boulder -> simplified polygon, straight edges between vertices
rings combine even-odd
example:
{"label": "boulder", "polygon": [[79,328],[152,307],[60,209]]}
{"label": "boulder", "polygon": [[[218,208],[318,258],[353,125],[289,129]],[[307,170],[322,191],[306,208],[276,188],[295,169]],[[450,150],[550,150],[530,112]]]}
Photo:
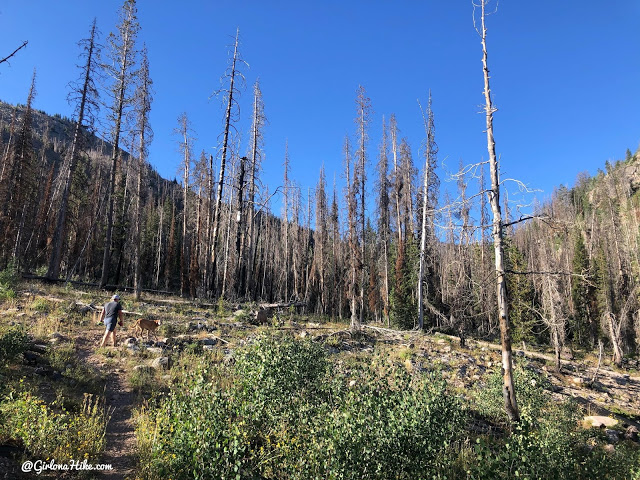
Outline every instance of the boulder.
{"label": "boulder", "polygon": [[263,309],[262,309],[257,312],[256,317],[256,322],[259,324],[266,324],[268,321],[268,317],[267,310]]}
{"label": "boulder", "polygon": [[155,355],[162,355],[163,351],[163,349],[159,347],[147,347],[146,350],[148,352]]}
{"label": "boulder", "polygon": [[153,360],[152,364],[151,362],[151,367],[157,369],[168,369],[169,367],[169,357],[163,356],[165,357],[159,357]]}
{"label": "boulder", "polygon": [[585,416],[583,420],[585,427],[594,427],[599,428],[610,427],[614,426],[619,422],[615,419],[610,417],[602,416]]}
{"label": "boulder", "polygon": [[615,430],[610,429],[606,429],[605,432],[607,439],[609,443],[614,444],[618,443],[620,439],[619,437],[619,433]]}
{"label": "boulder", "polygon": [[639,441],[639,433],[638,429],[634,426],[629,426],[626,430],[625,434],[625,438],[632,441],[637,442]]}

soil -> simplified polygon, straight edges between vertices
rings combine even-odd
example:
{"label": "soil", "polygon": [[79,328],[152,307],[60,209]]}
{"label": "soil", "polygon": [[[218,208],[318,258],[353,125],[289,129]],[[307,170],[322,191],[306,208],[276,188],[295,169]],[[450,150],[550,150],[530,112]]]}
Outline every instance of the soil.
{"label": "soil", "polygon": [[[127,383],[125,370],[117,365],[109,365],[104,362],[104,356],[94,353],[102,337],[102,332],[96,333],[92,331],[87,333],[87,336],[78,338],[76,343],[79,355],[90,365],[99,370],[106,375],[105,395],[107,408],[112,414],[107,426],[105,448],[100,463],[112,465],[112,470],[101,472],[98,478],[102,479],[117,480],[133,478],[135,472],[136,458],[136,442],[134,430],[133,411],[135,399],[135,393]],[[106,347],[110,350],[114,347]],[[124,337],[120,336],[119,341]]]}

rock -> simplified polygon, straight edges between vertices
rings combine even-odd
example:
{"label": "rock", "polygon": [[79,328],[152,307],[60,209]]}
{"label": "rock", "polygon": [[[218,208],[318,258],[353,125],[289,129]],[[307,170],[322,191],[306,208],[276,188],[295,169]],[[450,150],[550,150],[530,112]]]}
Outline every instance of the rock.
{"label": "rock", "polygon": [[608,444],[603,447],[603,450],[609,454],[613,454],[615,451],[615,446],[611,444]]}
{"label": "rock", "polygon": [[256,317],[256,322],[259,324],[265,324],[269,321],[268,320],[267,310],[262,309],[257,312]]}
{"label": "rock", "polygon": [[579,377],[572,377],[571,380],[572,383],[578,386],[582,386],[583,382],[583,379]]}
{"label": "rock", "polygon": [[131,345],[135,345],[138,343],[136,338],[132,337],[128,337],[124,342],[124,345],[127,346]]}
{"label": "rock", "polygon": [[55,332],[50,335],[49,342],[52,344],[57,344],[66,339],[65,338],[61,333]]}
{"label": "rock", "polygon": [[605,433],[609,442],[609,443],[614,444],[618,443],[620,439],[619,437],[619,433],[615,430],[609,429],[605,429]]}
{"label": "rock", "polygon": [[306,338],[308,336],[308,332],[304,330],[300,332],[299,335],[300,338]]}
{"label": "rock", "polygon": [[619,422],[615,419],[610,417],[602,416],[585,416],[583,420],[585,427],[594,427],[599,428],[610,427],[614,426]]}
{"label": "rock", "polygon": [[216,338],[203,338],[199,340],[199,343],[204,346],[213,346],[217,345],[218,341]]}
{"label": "rock", "polygon": [[45,367],[40,366],[42,367],[37,367],[34,371],[35,374],[43,376],[51,376],[52,372],[53,371],[49,368]]}
{"label": "rock", "polygon": [[441,338],[440,338],[435,342],[440,345],[447,343],[446,342],[446,340]]}
{"label": "rock", "polygon": [[212,345],[206,345],[206,344],[202,346],[203,350],[209,350],[207,351],[213,350],[216,348]]}
{"label": "rock", "polygon": [[125,347],[133,352],[139,351],[139,347],[137,345],[133,344],[129,344]]}
{"label": "rock", "polygon": [[445,353],[450,353],[452,349],[450,345],[447,345],[443,347],[441,351]]}
{"label": "rock", "polygon": [[151,362],[151,367],[157,369],[168,369],[169,367],[169,357],[164,356],[166,357],[159,357],[153,360],[152,364]]}
{"label": "rock", "polygon": [[639,433],[638,429],[634,426],[629,426],[626,430],[625,434],[625,438],[632,441],[637,442],[639,441]]}
{"label": "rock", "polygon": [[44,359],[39,355],[35,353],[27,351],[26,350],[23,354],[24,363],[28,365],[35,365],[38,363],[44,363]]}
{"label": "rock", "polygon": [[148,352],[155,355],[160,355],[163,353],[163,349],[159,347],[147,347],[146,350]]}

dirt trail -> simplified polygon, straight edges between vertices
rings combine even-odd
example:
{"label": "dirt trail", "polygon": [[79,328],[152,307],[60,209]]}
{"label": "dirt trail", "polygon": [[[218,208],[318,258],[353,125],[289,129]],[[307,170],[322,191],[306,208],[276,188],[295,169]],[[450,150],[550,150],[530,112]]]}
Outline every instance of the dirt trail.
{"label": "dirt trail", "polygon": [[[135,394],[127,384],[125,371],[118,364],[110,365],[105,364],[104,357],[95,354],[96,345],[100,342],[101,335],[90,332],[86,338],[78,339],[77,343],[79,356],[90,365],[106,374],[107,378],[105,389],[106,404],[111,413],[111,418],[107,426],[105,450],[99,463],[112,465],[112,470],[103,472],[98,478],[113,480],[129,479],[134,477],[136,462],[136,443],[132,411],[135,400]],[[122,335],[118,341],[122,341]]]}

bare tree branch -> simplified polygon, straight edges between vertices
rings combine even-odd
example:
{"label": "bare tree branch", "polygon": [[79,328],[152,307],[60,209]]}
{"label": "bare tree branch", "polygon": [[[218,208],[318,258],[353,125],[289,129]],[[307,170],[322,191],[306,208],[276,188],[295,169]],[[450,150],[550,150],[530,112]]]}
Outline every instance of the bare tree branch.
{"label": "bare tree branch", "polygon": [[29,41],[24,41],[19,47],[14,50],[11,54],[4,58],[0,59],[0,64],[6,62],[18,52],[18,51],[27,46],[28,42]]}

